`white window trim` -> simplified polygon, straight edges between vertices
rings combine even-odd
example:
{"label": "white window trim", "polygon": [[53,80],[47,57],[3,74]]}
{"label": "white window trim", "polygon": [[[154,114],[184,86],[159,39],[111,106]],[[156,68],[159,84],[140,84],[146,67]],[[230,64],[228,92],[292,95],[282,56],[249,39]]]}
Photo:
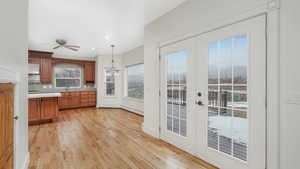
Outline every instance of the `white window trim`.
{"label": "white window trim", "polygon": [[125,68],[124,73],[124,77],[123,75],[124,79],[124,98],[129,100],[136,101],[144,103],[144,99],[142,99],[131,97],[128,96],[128,68],[131,67],[141,65],[145,66],[144,65],[144,63],[137,63],[135,64],[127,65]]}
{"label": "white window trim", "polygon": [[[82,70],[79,68],[78,68],[80,72],[80,77],[78,78],[58,78],[56,77],[56,73],[55,69],[56,69],[58,68],[54,68],[54,84],[55,88],[61,89],[66,88],[81,88],[82,86]],[[80,80],[79,87],[57,87],[56,79],[57,80],[58,79],[79,79]]]}
{"label": "white window trim", "polygon": [[[105,97],[116,98],[116,75],[112,75],[114,76],[114,82],[107,82],[107,72],[104,68],[104,95]],[[114,94],[112,95],[108,95],[107,92],[107,83],[113,83],[114,85]]]}

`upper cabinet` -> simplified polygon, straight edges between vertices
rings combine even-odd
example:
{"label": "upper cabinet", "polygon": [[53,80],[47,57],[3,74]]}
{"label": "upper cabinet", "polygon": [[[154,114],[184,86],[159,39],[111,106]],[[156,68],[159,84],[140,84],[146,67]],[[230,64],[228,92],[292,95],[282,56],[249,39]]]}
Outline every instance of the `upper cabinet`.
{"label": "upper cabinet", "polygon": [[56,58],[52,58],[53,53],[49,52],[34,51],[30,50],[29,51],[28,62],[31,64],[39,64],[39,68],[40,82],[44,84],[48,84],[52,83],[53,75],[53,67],[57,64],[76,64],[81,66],[84,70],[84,83],[87,84],[94,84],[95,82],[95,61],[77,60],[70,59]]}
{"label": "upper cabinet", "polygon": [[30,50],[28,53],[29,54],[28,59],[28,63],[31,64],[38,64],[40,65],[40,69],[39,71],[40,75],[40,79],[41,83],[45,83],[47,84],[52,83],[52,57],[53,53],[49,52],[33,51]]}
{"label": "upper cabinet", "polygon": [[87,84],[91,83],[94,84],[95,82],[95,62],[86,62],[84,65],[85,78],[83,79],[85,79],[85,83]]}
{"label": "upper cabinet", "polygon": [[40,75],[41,83],[52,83],[52,59],[50,58],[42,57],[41,60],[41,64]]}

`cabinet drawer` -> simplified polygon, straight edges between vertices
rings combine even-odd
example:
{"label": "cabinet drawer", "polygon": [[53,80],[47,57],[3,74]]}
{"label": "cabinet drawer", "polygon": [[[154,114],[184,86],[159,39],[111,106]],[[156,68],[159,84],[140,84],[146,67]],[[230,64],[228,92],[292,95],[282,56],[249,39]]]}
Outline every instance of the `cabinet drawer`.
{"label": "cabinet drawer", "polygon": [[80,96],[81,93],[79,92],[71,92],[70,91],[69,96]]}

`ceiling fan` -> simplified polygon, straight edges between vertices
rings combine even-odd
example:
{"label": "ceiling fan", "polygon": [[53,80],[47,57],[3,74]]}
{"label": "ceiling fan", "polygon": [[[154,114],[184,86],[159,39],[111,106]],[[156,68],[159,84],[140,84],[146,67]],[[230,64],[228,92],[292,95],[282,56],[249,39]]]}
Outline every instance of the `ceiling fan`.
{"label": "ceiling fan", "polygon": [[67,45],[67,44],[66,40],[60,39],[58,39],[57,38],[56,43],[59,45],[55,47],[52,49],[64,48],[69,49],[73,51],[78,51],[80,47],[81,46],[71,45]]}

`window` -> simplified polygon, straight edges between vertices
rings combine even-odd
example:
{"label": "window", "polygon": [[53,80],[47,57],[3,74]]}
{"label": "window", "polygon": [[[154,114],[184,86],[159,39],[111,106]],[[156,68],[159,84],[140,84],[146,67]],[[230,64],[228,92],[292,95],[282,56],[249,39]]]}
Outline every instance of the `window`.
{"label": "window", "polygon": [[114,96],[115,94],[115,75],[116,74],[105,71],[105,90],[106,96]]}
{"label": "window", "polygon": [[167,89],[166,93],[167,101],[167,129],[172,132],[180,135],[186,137],[187,135],[187,106],[186,102],[187,90],[187,83],[186,79],[187,73],[187,61],[188,51],[179,51],[177,52],[171,53],[165,56],[166,68],[166,84]]}
{"label": "window", "polygon": [[243,35],[231,38],[211,43],[208,47],[209,57],[208,82],[208,146],[211,148],[232,156],[241,160],[247,161],[248,141],[248,99],[247,101],[248,93],[248,49],[249,47],[247,35]]}
{"label": "window", "polygon": [[127,96],[131,98],[142,99],[143,101],[144,97],[144,65],[142,64],[137,64],[139,65],[135,65],[127,67]]}
{"label": "window", "polygon": [[76,68],[62,67],[55,67],[55,86],[58,88],[67,88],[65,87],[72,88],[80,88],[81,86],[81,69],[80,67]]}

